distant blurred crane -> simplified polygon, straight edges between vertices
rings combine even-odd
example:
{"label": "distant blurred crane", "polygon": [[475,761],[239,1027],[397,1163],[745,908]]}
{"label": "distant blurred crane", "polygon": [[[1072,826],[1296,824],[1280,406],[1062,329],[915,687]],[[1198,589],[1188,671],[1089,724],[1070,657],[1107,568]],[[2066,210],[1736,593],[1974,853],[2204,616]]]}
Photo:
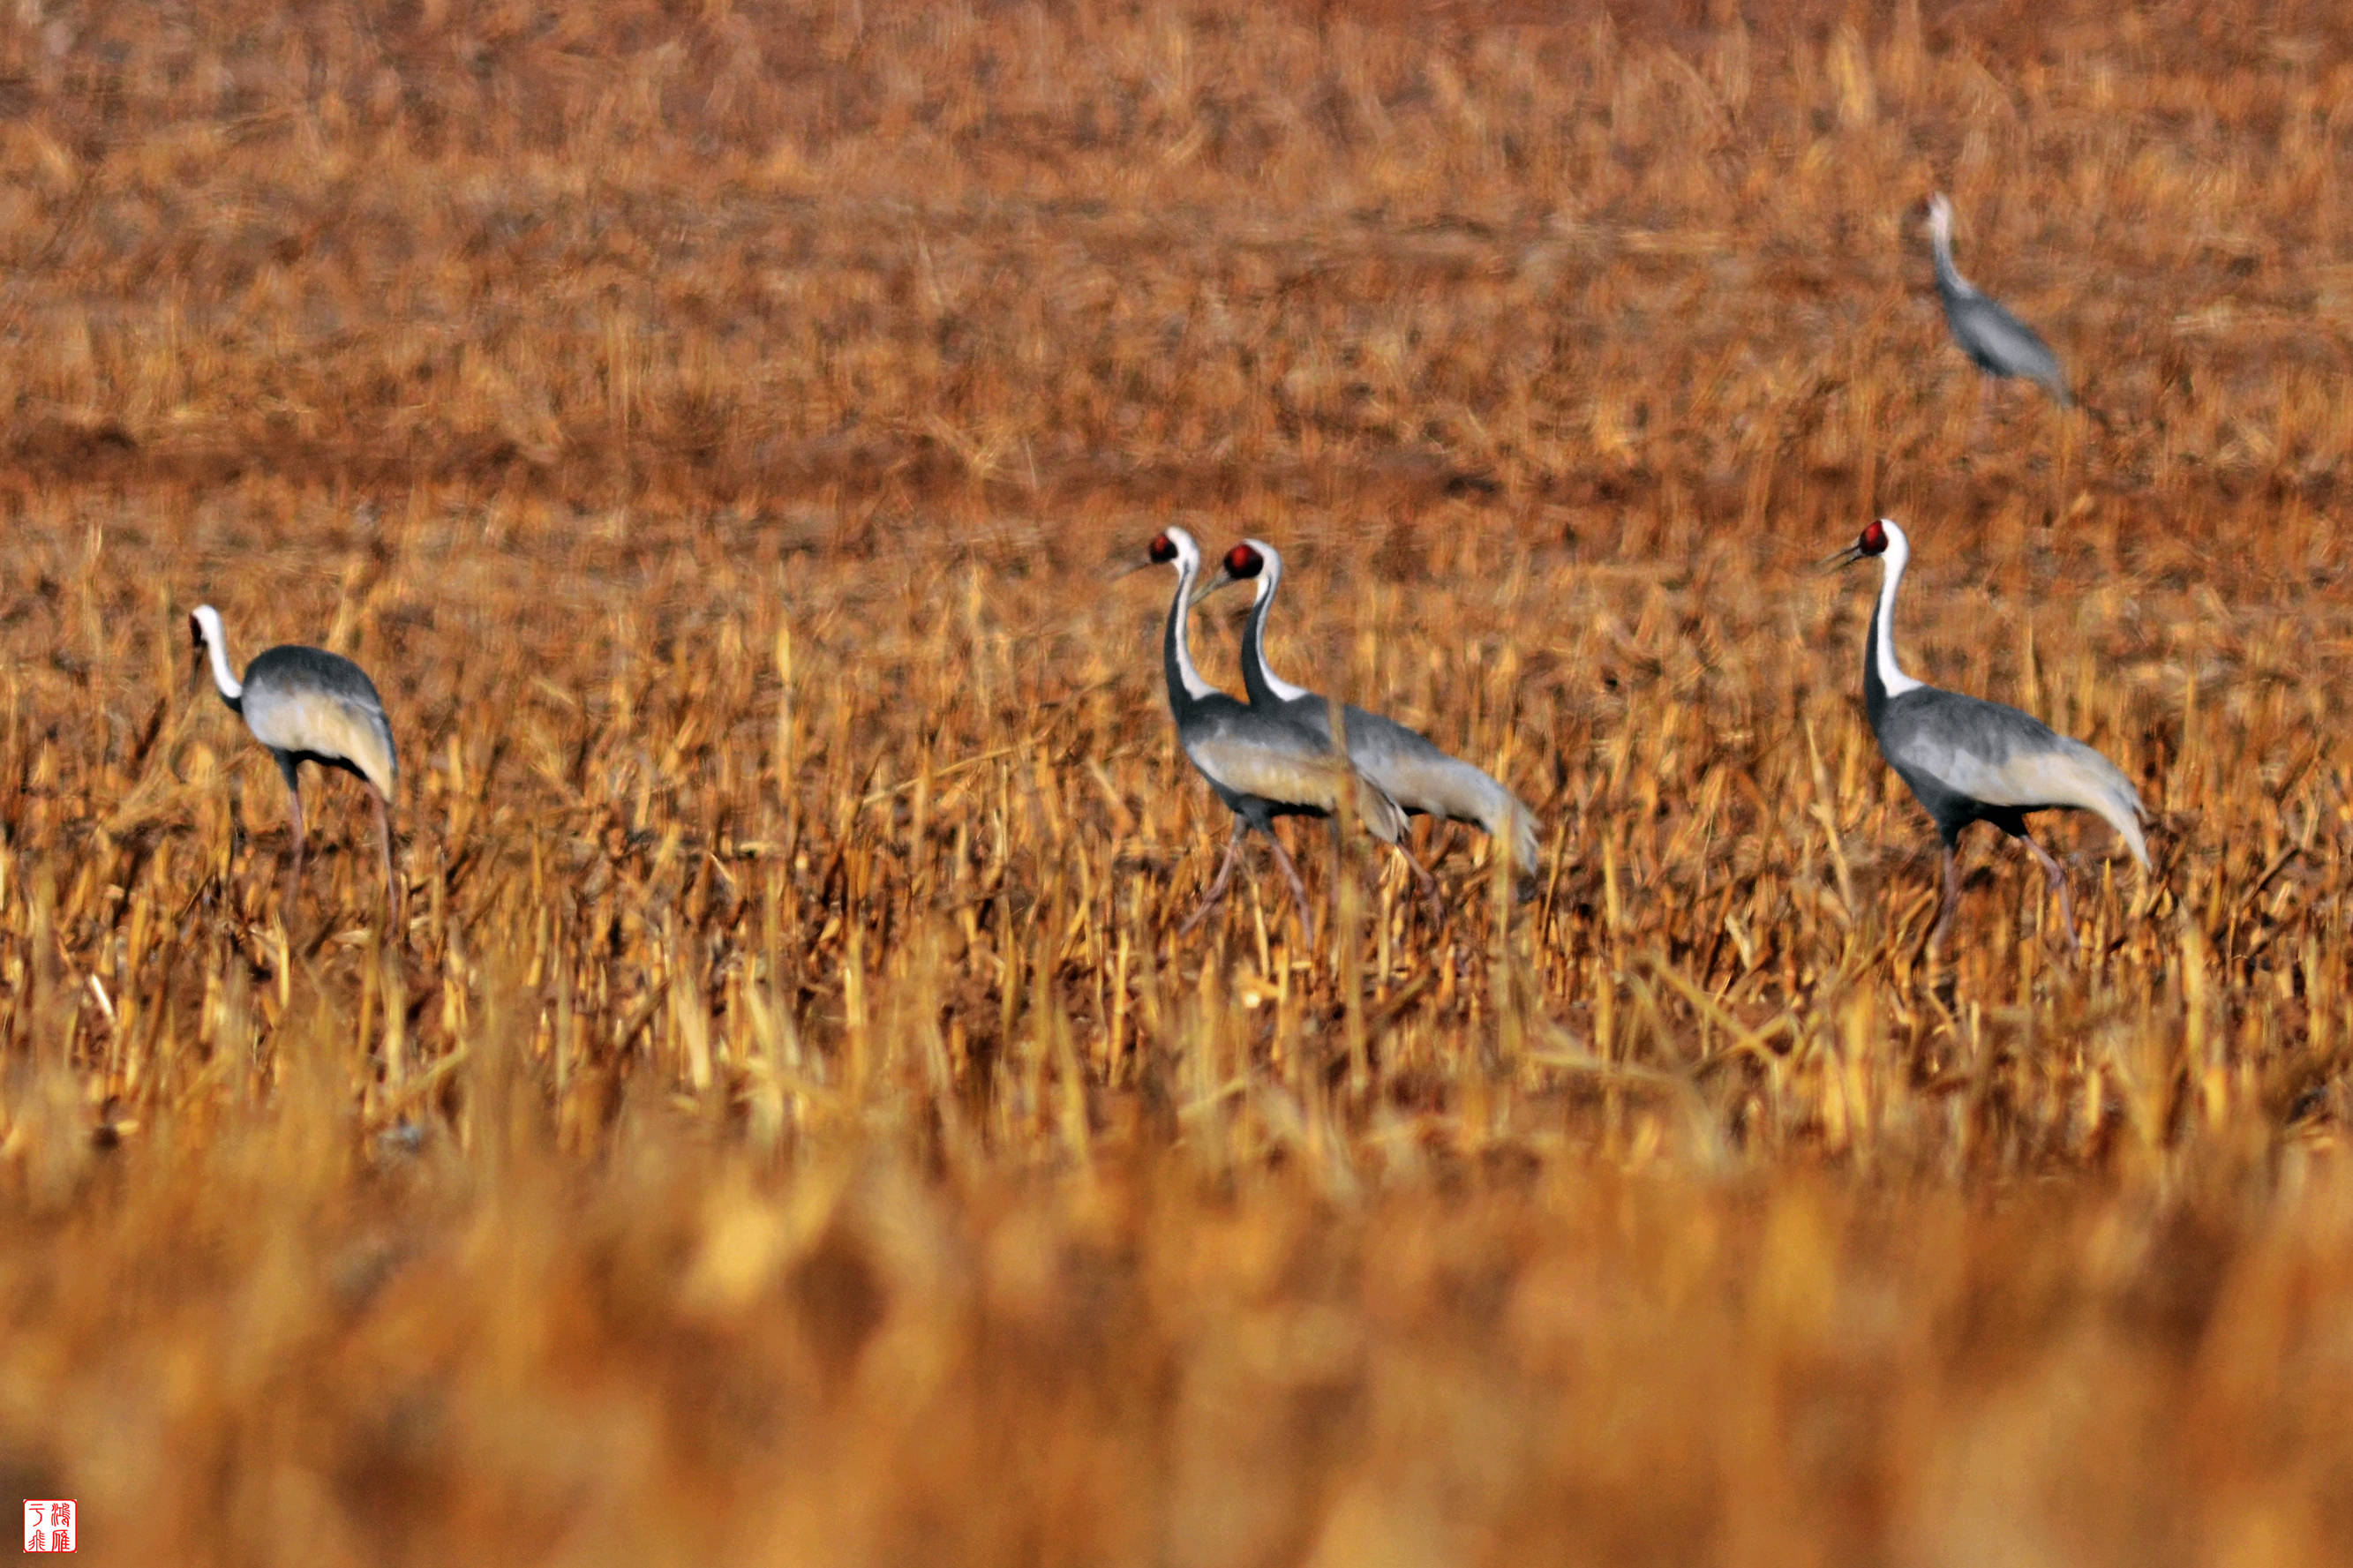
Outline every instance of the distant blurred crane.
{"label": "distant blurred crane", "polygon": [[1315,924],[1297,868],[1271,827],[1275,816],[1333,816],[1351,804],[1369,832],[1393,845],[1404,833],[1404,819],[1396,804],[1369,778],[1335,754],[1327,737],[1285,715],[1250,707],[1213,688],[1200,677],[1189,656],[1186,623],[1200,563],[1198,546],[1187,531],[1173,527],[1151,541],[1146,564],[1174,564],[1178,578],[1164,636],[1164,669],[1170,707],[1184,753],[1236,816],[1223,860],[1200,906],[1180,930],[1180,937],[1195,928],[1225,894],[1245,833],[1253,827],[1266,836],[1292,888],[1308,944],[1314,946]]}
{"label": "distant blurred crane", "polygon": [[1960,902],[1956,847],[1963,827],[1985,820],[2024,844],[2042,867],[2056,897],[2070,949],[2076,945],[2070,900],[2063,868],[2030,837],[2024,818],[2033,811],[2062,808],[2089,811],[2111,824],[2145,872],[2150,865],[2139,820],[2144,809],[2133,784],[2105,757],[2015,708],[1930,687],[1903,672],[1896,660],[1891,629],[1897,592],[1909,558],[1908,539],[1895,523],[1883,518],[1865,528],[1856,543],[1831,559],[1833,567],[1873,556],[1884,559],[1883,584],[1868,627],[1863,670],[1866,710],[1883,755],[1935,821],[1942,842],[1943,905],[1931,941],[1941,945]]}
{"label": "distant blurred crane", "polygon": [[1957,271],[1951,252],[1953,209],[1946,195],[1937,192],[1929,200],[1927,220],[1940,295],[1954,342],[1986,374],[1985,395],[1989,395],[1992,379],[2019,377],[2048,389],[2063,408],[2075,404],[2057,357],[2046,342],[2006,308],[1976,288]]}
{"label": "distant blurred crane", "polygon": [[190,616],[193,641],[208,658],[214,680],[225,704],[243,718],[254,738],[270,751],[287,784],[292,844],[285,896],[290,911],[298,893],[306,842],[298,777],[299,764],[309,762],[350,773],[367,785],[374,802],[382,845],[387,906],[396,926],[399,919],[402,889],[393,863],[391,808],[398,768],[395,744],[380,698],[369,677],[353,662],[332,652],[303,646],[273,646],[251,659],[241,681],[233,674],[227,657],[221,618],[208,604],[196,608]]}
{"label": "distant blurred crane", "polygon": [[[1523,877],[1534,876],[1540,854],[1535,816],[1492,775],[1444,752],[1428,738],[1388,717],[1348,704],[1344,712],[1349,758],[1407,813],[1474,824],[1508,847],[1514,866]],[[1223,557],[1219,573],[1197,596],[1197,602],[1232,583],[1256,579],[1257,587],[1241,648],[1240,672],[1252,708],[1274,710],[1305,724],[1329,741],[1331,708],[1327,699],[1285,681],[1270,670],[1264,653],[1264,628],[1282,575],[1282,559],[1273,547],[1253,538],[1234,545]],[[1400,841],[1398,847],[1435,905],[1435,880]]]}

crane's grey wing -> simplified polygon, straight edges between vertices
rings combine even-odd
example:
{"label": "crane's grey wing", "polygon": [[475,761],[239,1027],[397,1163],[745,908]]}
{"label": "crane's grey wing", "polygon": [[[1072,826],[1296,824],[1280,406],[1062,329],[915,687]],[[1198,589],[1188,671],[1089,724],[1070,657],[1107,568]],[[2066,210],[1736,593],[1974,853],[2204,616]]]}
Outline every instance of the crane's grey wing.
{"label": "crane's grey wing", "polygon": [[276,751],[306,753],[348,763],[389,799],[397,777],[396,747],[377,691],[364,672],[349,659],[315,648],[281,646],[258,656],[248,668],[241,709],[255,739]]}
{"label": "crane's grey wing", "polygon": [[1949,790],[1989,805],[2023,810],[2060,806],[2090,811],[2110,823],[2143,867],[2149,863],[2138,819],[2143,808],[2136,788],[2121,771],[2092,747],[2059,733],[2016,708],[1929,688],[1894,700],[1882,725],[1891,760],[1931,776]]}
{"label": "crane's grey wing", "polygon": [[1445,759],[1450,755],[1421,733],[1388,717],[1350,705],[1345,710],[1350,752],[1360,762]]}
{"label": "crane's grey wing", "polygon": [[1354,769],[1356,804],[1359,817],[1367,831],[1385,843],[1397,844],[1404,836],[1407,829],[1406,815],[1376,778],[1359,767]]}
{"label": "crane's grey wing", "polygon": [[1493,776],[1468,762],[1447,753],[1411,731],[1394,725],[1369,731],[1361,748],[1351,732],[1352,757],[1405,811],[1477,825],[1510,847],[1515,864],[1525,873],[1535,870],[1539,854],[1535,816]]}
{"label": "crane's grey wing", "polygon": [[[1535,816],[1493,776],[1446,752],[1419,732],[1395,720],[1352,706],[1346,708],[1347,739],[1351,760],[1405,812],[1476,824],[1509,846],[1521,870],[1534,872],[1540,854]],[[1288,709],[1324,734],[1328,728],[1328,710],[1321,698],[1301,699]]]}
{"label": "crane's grey wing", "polygon": [[1951,297],[1947,303],[1949,324],[1957,341],[1977,363],[1994,374],[2028,379],[2047,388],[2063,405],[2073,401],[2060,363],[2043,338],[1999,302],[1980,293]]}
{"label": "crane's grey wing", "polygon": [[[1250,732],[1231,725],[1209,724],[1182,742],[1188,758],[1210,779],[1231,792],[1335,814],[1343,807],[1351,769],[1312,734],[1294,726],[1269,727]],[[1385,841],[1395,842],[1404,832],[1403,814],[1373,780],[1356,769],[1356,808],[1367,829]]]}
{"label": "crane's grey wing", "polygon": [[291,689],[309,689],[331,695],[363,707],[382,710],[381,698],[366,672],[351,659],[318,647],[283,644],[265,650],[251,660],[245,677],[246,683]]}

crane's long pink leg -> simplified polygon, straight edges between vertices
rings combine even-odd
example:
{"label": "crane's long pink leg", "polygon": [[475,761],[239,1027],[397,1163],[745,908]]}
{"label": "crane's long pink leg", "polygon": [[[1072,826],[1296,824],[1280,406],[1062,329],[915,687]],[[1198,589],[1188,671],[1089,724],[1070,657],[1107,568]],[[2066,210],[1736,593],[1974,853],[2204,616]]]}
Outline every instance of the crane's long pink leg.
{"label": "crane's long pink leg", "polygon": [[[1442,921],[1443,909],[1435,878],[1418,859],[1405,842],[1401,839],[1389,846],[1400,855],[1415,877],[1433,924]],[[1335,872],[1330,893],[1331,900],[1336,901],[1342,838],[1338,822],[1335,817],[1329,819]],[[1326,906],[1337,909],[1335,901]]]}
{"label": "crane's long pink leg", "polygon": [[395,929],[398,928],[401,919],[403,888],[395,869],[393,848],[393,826],[389,804],[384,796],[371,789],[370,794],[375,805],[383,856],[387,905],[390,919]]}
{"label": "crane's long pink leg", "polygon": [[1941,877],[1943,895],[1939,916],[1930,936],[1929,943],[1931,950],[1941,950],[1958,910],[1961,890],[1956,849],[1950,846],[1944,846],[1941,856]]}
{"label": "crane's long pink leg", "polygon": [[1325,817],[1329,839],[1332,871],[1327,880],[1326,896],[1326,915],[1336,922],[1339,915],[1338,900],[1344,865],[1344,839],[1339,817],[1335,815]]}
{"label": "crane's long pink leg", "polygon": [[1426,908],[1434,924],[1442,921],[1443,910],[1435,876],[1417,858],[1405,842],[1401,838],[1393,847],[1402,857],[1416,879],[1424,900]]}
{"label": "crane's long pink leg", "polygon": [[2071,900],[2063,870],[2060,864],[2026,833],[2022,831],[2017,836],[2042,865],[2059,906],[2064,933],[2070,952],[2081,951],[2073,919]]}
{"label": "crane's long pink leg", "polygon": [[295,764],[281,758],[280,768],[289,790],[289,805],[291,847],[284,902],[284,918],[290,921],[297,902],[305,855],[305,827]]}
{"label": "crane's long pink leg", "polygon": [[1206,918],[1212,909],[1225,895],[1247,826],[1240,817],[1237,816],[1219,870],[1198,909],[1179,929],[1176,934],[1180,939],[1188,934]]}
{"label": "crane's long pink leg", "polygon": [[1306,944],[1311,949],[1315,946],[1315,923],[1308,902],[1303,882],[1293,859],[1275,834],[1270,832],[1268,836],[1275,856],[1291,886],[1304,931]]}

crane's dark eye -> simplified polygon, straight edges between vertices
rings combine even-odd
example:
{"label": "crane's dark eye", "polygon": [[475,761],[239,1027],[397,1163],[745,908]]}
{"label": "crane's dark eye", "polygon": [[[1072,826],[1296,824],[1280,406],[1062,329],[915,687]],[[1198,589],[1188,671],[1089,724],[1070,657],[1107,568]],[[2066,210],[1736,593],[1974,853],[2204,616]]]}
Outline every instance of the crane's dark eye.
{"label": "crane's dark eye", "polygon": [[1247,543],[1238,543],[1229,550],[1225,558],[1226,570],[1236,578],[1250,578],[1259,574],[1264,562],[1258,552]]}
{"label": "crane's dark eye", "polygon": [[1150,543],[1148,552],[1150,560],[1155,563],[1166,563],[1175,560],[1177,552],[1173,542],[1164,533],[1155,537]]}
{"label": "crane's dark eye", "polygon": [[1884,552],[1888,544],[1888,536],[1881,521],[1873,521],[1862,533],[1858,545],[1864,553],[1876,555]]}

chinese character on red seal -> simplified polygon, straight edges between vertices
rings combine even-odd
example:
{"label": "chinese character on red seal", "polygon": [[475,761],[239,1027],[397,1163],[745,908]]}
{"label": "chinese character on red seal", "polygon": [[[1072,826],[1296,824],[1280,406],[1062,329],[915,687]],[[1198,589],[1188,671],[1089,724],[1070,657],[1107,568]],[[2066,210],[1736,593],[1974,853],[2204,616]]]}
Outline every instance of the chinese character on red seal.
{"label": "chinese character on red seal", "polygon": [[69,1500],[26,1500],[25,1504],[25,1552],[70,1552],[75,1551],[75,1503]]}

